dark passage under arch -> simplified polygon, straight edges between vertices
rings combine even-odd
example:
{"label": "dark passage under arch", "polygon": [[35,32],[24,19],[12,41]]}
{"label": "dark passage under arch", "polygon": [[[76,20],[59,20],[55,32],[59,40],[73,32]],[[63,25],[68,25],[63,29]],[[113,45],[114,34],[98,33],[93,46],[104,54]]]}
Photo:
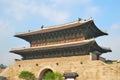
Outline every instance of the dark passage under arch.
{"label": "dark passage under arch", "polygon": [[45,77],[46,73],[50,72],[54,72],[50,69],[45,69],[40,73],[39,80],[44,80],[44,75]]}

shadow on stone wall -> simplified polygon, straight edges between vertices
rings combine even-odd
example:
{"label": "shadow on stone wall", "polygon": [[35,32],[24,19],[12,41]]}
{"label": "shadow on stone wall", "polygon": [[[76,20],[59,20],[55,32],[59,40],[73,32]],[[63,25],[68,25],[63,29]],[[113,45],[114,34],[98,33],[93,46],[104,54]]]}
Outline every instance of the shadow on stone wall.
{"label": "shadow on stone wall", "polygon": [[0,80],[8,80],[6,77],[2,76],[0,76]]}

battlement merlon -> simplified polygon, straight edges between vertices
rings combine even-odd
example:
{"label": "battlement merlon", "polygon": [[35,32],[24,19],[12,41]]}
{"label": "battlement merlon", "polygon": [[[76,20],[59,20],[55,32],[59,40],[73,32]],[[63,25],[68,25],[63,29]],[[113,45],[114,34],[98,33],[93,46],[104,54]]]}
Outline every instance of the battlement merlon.
{"label": "battlement merlon", "polygon": [[109,34],[105,32],[100,30],[101,29],[98,29],[96,25],[94,23],[93,19],[87,19],[89,20],[84,20],[76,21],[60,25],[48,27],[49,28],[43,28],[39,30],[24,32],[26,33],[20,33],[15,35],[15,37],[18,37],[23,39],[29,42],[31,42],[33,39],[34,38],[38,37],[39,39],[41,38],[45,38],[49,36],[52,37],[55,33],[55,35],[59,36],[63,34],[64,38],[66,35],[72,35],[69,33],[73,33],[74,34],[76,32],[80,34],[81,35],[83,35],[86,39],[95,38],[103,35],[107,35]]}

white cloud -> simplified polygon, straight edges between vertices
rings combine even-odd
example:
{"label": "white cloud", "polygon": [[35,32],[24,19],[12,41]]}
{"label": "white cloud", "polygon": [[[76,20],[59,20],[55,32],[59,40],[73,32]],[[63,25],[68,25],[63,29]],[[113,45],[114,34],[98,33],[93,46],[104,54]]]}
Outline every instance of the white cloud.
{"label": "white cloud", "polygon": [[0,65],[1,63],[4,64],[9,64],[8,60],[9,62],[8,58],[9,60],[9,57],[8,54],[9,56],[8,52],[9,54],[10,44],[12,47],[11,36],[13,36],[14,30],[14,28],[9,24],[11,23],[7,22],[1,18],[0,19],[0,38],[1,36],[0,41]]}
{"label": "white cloud", "polygon": [[66,12],[68,11],[58,10],[57,8],[50,5],[48,5],[44,3],[42,3],[42,2],[38,4],[38,3],[34,1],[30,1],[26,2],[25,0],[17,1],[13,0],[15,1],[8,1],[9,5],[5,10],[5,11],[8,15],[12,15],[14,17],[18,20],[21,20],[26,17],[26,16],[31,14],[40,16],[45,18],[54,22],[62,22],[68,18],[69,17],[69,13]]}
{"label": "white cloud", "polygon": [[11,53],[5,52],[3,53],[1,53],[0,56],[0,64],[8,65],[12,65],[14,63],[14,59],[21,59],[21,56]]}
{"label": "white cloud", "polygon": [[44,5],[43,4],[40,8],[39,13],[40,14],[44,17],[54,22],[54,21],[57,22],[64,22],[66,20],[68,20],[66,19],[70,16],[69,15],[68,13],[64,11],[60,11],[54,8]]}
{"label": "white cloud", "polygon": [[0,42],[1,40],[2,39],[3,39],[9,35],[11,32],[12,34],[14,30],[13,27],[11,27],[9,23],[5,21],[0,18],[0,35],[2,38],[0,38]]}
{"label": "white cloud", "polygon": [[82,4],[85,4],[91,1],[92,0],[50,0],[52,3],[58,5],[63,4],[71,6],[71,5],[80,4],[78,3]]}
{"label": "white cloud", "polygon": [[107,47],[108,46],[111,48],[112,52],[107,54],[106,54],[101,55],[108,59],[119,60],[120,60],[120,52],[119,54],[120,48],[119,49],[120,43],[120,34],[119,36],[120,30],[120,24],[118,23],[114,23],[110,26],[109,31],[109,35],[106,37],[99,40],[98,40],[100,44]]}
{"label": "white cloud", "polygon": [[86,7],[85,16],[88,17],[95,17],[99,15],[100,13],[100,7],[96,6],[88,6]]}
{"label": "white cloud", "polygon": [[101,55],[108,59],[119,60],[120,58],[120,52],[119,54],[120,48],[119,49],[120,43],[120,37],[115,35],[108,35],[108,36],[99,40],[99,42],[102,46],[106,47],[110,47],[112,51],[112,52],[105,54]]}
{"label": "white cloud", "polygon": [[0,41],[1,45],[2,44],[4,43],[1,43],[2,42],[5,40],[6,40],[7,37],[12,33],[13,33],[12,27],[10,27],[9,23],[5,22],[4,20],[0,19],[0,38],[1,36]]}
{"label": "white cloud", "polygon": [[[26,18],[26,16],[33,15],[33,16],[37,15],[38,17],[42,17],[54,22],[63,22],[67,20],[71,15],[72,12],[70,12],[70,7],[79,6],[80,8],[78,9],[84,8],[83,10],[85,11],[81,12],[84,14],[83,17],[85,16],[86,17],[93,17],[99,14],[100,12],[100,7],[92,5],[91,2],[92,4],[92,0],[55,0],[43,1],[27,0],[15,0],[11,1],[9,0],[4,0],[6,1],[2,1],[2,3],[6,4],[5,12],[9,15],[13,17],[17,20],[22,20]],[[64,7],[66,7],[67,4],[67,8],[65,10]],[[62,6],[62,10],[61,8]],[[83,6],[80,6],[81,5]]]}
{"label": "white cloud", "polygon": [[115,23],[111,25],[110,30],[112,31],[116,31],[120,30],[120,24],[119,23]]}
{"label": "white cloud", "polygon": [[[77,6],[75,9],[77,8],[78,9],[81,11],[83,12],[79,14],[83,14],[83,17],[87,18],[90,17],[97,17],[95,16],[99,17],[98,16],[101,12],[101,8],[98,6],[96,6],[92,4],[92,0],[52,0],[50,1],[54,4],[52,5],[57,5],[58,7],[58,5],[63,7],[64,5],[64,7],[69,6],[69,10],[70,9],[72,8],[72,10],[74,6]],[[78,8],[78,7],[79,7],[80,8]],[[71,13],[72,13],[72,12],[71,11]]]}
{"label": "white cloud", "polygon": [[[38,17],[42,17],[54,22],[58,22],[58,23],[60,22],[61,23],[67,20],[70,16],[70,14],[73,12],[69,13],[71,12],[69,10],[67,6],[67,9],[64,9],[64,8],[66,5],[70,7],[74,6],[73,7],[75,6],[73,5],[82,5],[86,6],[83,8],[85,8],[85,12],[82,13],[85,13],[86,18],[87,17],[93,16],[92,17],[99,13],[100,10],[99,7],[95,6],[89,6],[88,4],[92,3],[91,2],[91,0],[52,0],[48,1],[48,3],[45,1],[38,1],[30,0],[32,1],[26,0],[18,0],[20,1],[12,0],[14,1],[5,0],[4,4],[5,3],[6,5],[6,3],[8,4],[5,10],[5,12],[9,15],[11,15],[18,20],[22,20],[26,18],[26,16],[30,15],[30,14],[34,15],[38,15]],[[62,10],[59,8],[63,7]]]}
{"label": "white cloud", "polygon": [[29,11],[29,6],[26,2],[25,4],[25,1],[22,0],[18,1],[14,0],[12,1],[7,1],[8,7],[6,7],[5,12],[10,15],[11,15],[17,19],[17,20],[21,20],[27,15],[27,11],[29,14],[28,9]]}

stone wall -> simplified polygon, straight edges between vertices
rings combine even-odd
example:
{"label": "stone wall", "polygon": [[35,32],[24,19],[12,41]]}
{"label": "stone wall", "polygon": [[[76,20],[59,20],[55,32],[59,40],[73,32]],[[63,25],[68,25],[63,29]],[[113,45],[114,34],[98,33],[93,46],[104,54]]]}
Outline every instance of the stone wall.
{"label": "stone wall", "polygon": [[97,55],[92,53],[90,53],[90,59],[92,60],[96,60],[97,59]]}
{"label": "stone wall", "polygon": [[90,59],[90,55],[82,55],[84,56],[79,56],[65,57],[53,58],[37,59],[29,60],[15,61],[14,65],[10,68],[9,68],[8,72],[9,70],[8,76],[9,80],[21,80],[18,77],[19,73],[24,70],[29,71],[34,73],[36,77],[36,80],[38,79],[42,72],[46,69],[50,69],[55,72],[59,72],[63,74],[65,72],[76,72],[80,75],[77,78],[77,80],[120,80],[120,65],[113,66],[115,65],[113,64],[107,64],[101,61],[97,60],[92,60]]}

